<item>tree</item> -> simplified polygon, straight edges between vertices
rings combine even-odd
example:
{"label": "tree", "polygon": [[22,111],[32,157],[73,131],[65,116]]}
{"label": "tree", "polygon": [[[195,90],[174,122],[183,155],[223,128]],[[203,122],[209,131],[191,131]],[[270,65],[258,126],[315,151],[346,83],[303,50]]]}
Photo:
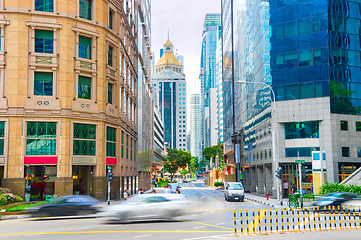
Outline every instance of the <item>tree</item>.
{"label": "tree", "polygon": [[224,169],[224,161],[222,145],[221,143],[218,143],[216,146],[208,147],[203,150],[203,155],[204,157],[207,161],[209,163],[212,156],[212,161],[214,165],[215,163],[215,159],[218,154],[219,163],[218,166],[219,170],[223,171]]}
{"label": "tree", "polygon": [[198,164],[198,157],[195,157],[193,155],[190,161],[190,163],[188,167],[190,172],[194,173],[196,172],[196,168]]}
{"label": "tree", "polygon": [[188,175],[188,172],[185,168],[182,168],[181,172],[180,170],[180,174],[184,177],[187,173]]}
{"label": "tree", "polygon": [[171,177],[171,182],[173,178],[175,173],[177,172],[179,168],[183,168],[188,167],[186,166],[190,164],[191,156],[191,155],[189,151],[185,151],[181,149],[180,150],[176,149],[168,149],[168,154],[165,159],[164,164],[165,169],[170,173]]}

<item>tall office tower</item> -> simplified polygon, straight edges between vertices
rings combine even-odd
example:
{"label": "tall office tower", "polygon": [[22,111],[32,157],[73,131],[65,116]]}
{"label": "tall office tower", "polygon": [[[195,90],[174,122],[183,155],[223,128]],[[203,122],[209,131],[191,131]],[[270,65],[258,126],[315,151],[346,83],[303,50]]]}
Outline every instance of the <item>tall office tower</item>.
{"label": "tall office tower", "polygon": [[188,132],[187,137],[187,151],[190,151],[190,132]]}
{"label": "tall office tower", "polygon": [[162,56],[157,63],[155,67],[155,73],[152,77],[152,83],[154,91],[153,94],[153,98],[158,106],[164,124],[165,140],[166,145],[170,148],[174,148],[186,150],[186,114],[187,110],[186,103],[186,85],[185,76],[182,70],[182,66],[176,58],[173,52],[173,45],[169,38],[163,46],[163,52]]}
{"label": "tall office tower", "polygon": [[221,35],[222,33],[220,28],[218,31],[217,43],[216,54],[216,95],[217,115],[217,142],[222,143],[223,143],[223,90],[222,85],[223,87],[222,80],[222,37]]}
{"label": "tall office tower", "polygon": [[137,126],[138,112],[137,93],[138,55],[137,43],[138,21],[138,5],[131,1],[62,0],[58,1],[49,1],[21,1],[21,8],[18,1],[1,1],[1,26],[0,74],[1,78],[0,95],[0,184],[28,201],[32,192],[38,192],[43,200],[48,195],[86,194],[104,200],[107,194],[106,181],[107,168],[111,167],[114,176],[111,186],[111,198],[118,200],[125,187],[136,193],[138,169],[137,144],[138,132]]}
{"label": "tall office tower", "polygon": [[184,72],[184,56],[180,55],[176,56],[177,59],[182,66],[182,72]]}
{"label": "tall office tower", "polygon": [[[298,158],[306,161],[302,168],[303,191],[309,192],[312,185],[312,152],[320,150],[325,152],[326,164],[325,173],[327,182],[340,182],[361,165],[361,150],[360,146],[361,134],[361,91],[360,85],[361,64],[358,60],[360,55],[359,30],[357,26],[361,21],[360,13],[353,10],[361,8],[361,4],[354,1],[276,1],[246,0],[240,1],[222,0],[223,42],[223,57],[224,136],[226,156],[231,157],[231,130],[243,132],[242,155],[243,182],[247,191],[261,193],[276,193],[277,183],[274,172],[280,166],[283,170],[283,180],[297,184],[296,166],[293,161]],[[246,82],[240,86],[237,81]]]}
{"label": "tall office tower", "polygon": [[191,95],[190,102],[190,149],[192,156],[201,157],[200,140],[200,94],[196,93]]}
{"label": "tall office tower", "polygon": [[145,189],[149,189],[151,186],[151,166],[154,159],[154,152],[153,148],[154,144],[154,132],[153,130],[154,126],[153,122],[154,118],[153,109],[153,102],[151,98],[151,79],[152,63],[151,40],[151,0],[140,0],[138,7],[138,12],[139,16],[138,21],[138,51],[140,54],[138,64],[138,119],[137,117],[138,125],[138,187]]}
{"label": "tall office tower", "polygon": [[[201,131],[201,135],[203,148],[212,146],[217,144],[217,108],[216,101],[212,102],[211,96],[215,101],[216,99],[216,52],[218,35],[218,31],[221,27],[221,18],[220,14],[206,14],[204,24],[202,38],[201,67],[200,73],[201,89],[201,125],[202,123]],[[215,89],[214,93],[211,89]]]}

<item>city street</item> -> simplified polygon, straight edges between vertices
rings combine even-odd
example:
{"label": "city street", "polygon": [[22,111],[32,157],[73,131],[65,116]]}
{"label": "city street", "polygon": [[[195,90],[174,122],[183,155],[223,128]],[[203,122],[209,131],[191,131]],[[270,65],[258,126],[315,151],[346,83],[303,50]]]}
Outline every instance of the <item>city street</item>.
{"label": "city street", "polygon": [[[193,203],[189,215],[168,221],[140,221],[117,223],[105,223],[98,219],[90,217],[80,218],[47,218],[6,220],[0,222],[0,239],[35,239],[39,240],[44,239],[102,239],[106,238],[129,239],[155,239],[159,240],[164,239],[235,239],[234,232],[233,209],[258,208],[270,208],[264,205],[247,201],[243,202],[225,202],[222,192],[205,186],[200,182],[195,183],[182,183],[181,187],[182,194],[188,195]],[[338,231],[331,234],[328,232],[319,232],[292,234],[295,239],[300,239],[306,236],[310,239],[316,239],[324,235],[331,239],[335,239],[344,238],[346,233],[352,237],[361,232],[357,231]],[[260,235],[256,238],[275,239],[289,237],[289,233],[285,234]]]}

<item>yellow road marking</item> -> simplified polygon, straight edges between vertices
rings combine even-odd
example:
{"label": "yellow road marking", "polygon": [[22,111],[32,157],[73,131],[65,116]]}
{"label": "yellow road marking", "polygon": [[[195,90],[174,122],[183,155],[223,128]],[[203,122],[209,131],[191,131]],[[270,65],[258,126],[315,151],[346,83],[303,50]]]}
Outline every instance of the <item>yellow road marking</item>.
{"label": "yellow road marking", "polygon": [[213,227],[226,229],[233,230],[235,229],[232,228],[224,227],[216,225],[208,224],[199,222],[184,220],[179,220],[181,221],[194,223],[202,225],[209,226]]}
{"label": "yellow road marking", "polygon": [[45,234],[49,235],[54,234],[82,234],[86,233],[90,234],[93,233],[124,233],[230,233],[234,231],[223,231],[219,230],[217,231],[84,231],[64,232],[37,232],[17,233],[1,233],[0,236],[22,235],[34,235]]}
{"label": "yellow road marking", "polygon": [[[249,231],[251,235],[253,232],[253,219],[250,218],[250,215],[249,218],[250,220],[248,225],[247,228],[249,227]],[[256,215],[255,218],[255,223],[254,230],[255,228],[255,232],[256,230],[259,225],[258,219]],[[262,222],[264,218],[264,213],[262,210],[260,213],[260,219],[261,219],[260,221]]]}

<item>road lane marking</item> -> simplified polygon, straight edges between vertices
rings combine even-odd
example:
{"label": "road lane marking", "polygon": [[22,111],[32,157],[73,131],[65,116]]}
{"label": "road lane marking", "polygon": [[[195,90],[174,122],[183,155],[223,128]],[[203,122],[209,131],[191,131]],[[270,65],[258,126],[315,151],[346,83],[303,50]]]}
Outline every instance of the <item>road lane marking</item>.
{"label": "road lane marking", "polygon": [[226,223],[223,222],[221,223],[214,224],[217,225],[222,225]]}
{"label": "road lane marking", "polygon": [[194,229],[204,228],[206,226],[201,226],[197,227],[192,228]]}
{"label": "road lane marking", "polygon": [[146,237],[151,236],[151,234],[147,234],[145,235],[136,236],[132,237],[135,238]]}
{"label": "road lane marking", "polygon": [[194,240],[203,239],[216,238],[220,238],[232,236],[235,234],[228,234],[226,235],[220,235],[210,236],[200,237],[192,238],[182,239],[185,240]]}
{"label": "road lane marking", "polygon": [[219,228],[225,229],[234,230],[233,228],[224,227],[210,224],[203,223],[194,221],[180,220],[181,221],[194,223],[202,225],[214,227]]}

